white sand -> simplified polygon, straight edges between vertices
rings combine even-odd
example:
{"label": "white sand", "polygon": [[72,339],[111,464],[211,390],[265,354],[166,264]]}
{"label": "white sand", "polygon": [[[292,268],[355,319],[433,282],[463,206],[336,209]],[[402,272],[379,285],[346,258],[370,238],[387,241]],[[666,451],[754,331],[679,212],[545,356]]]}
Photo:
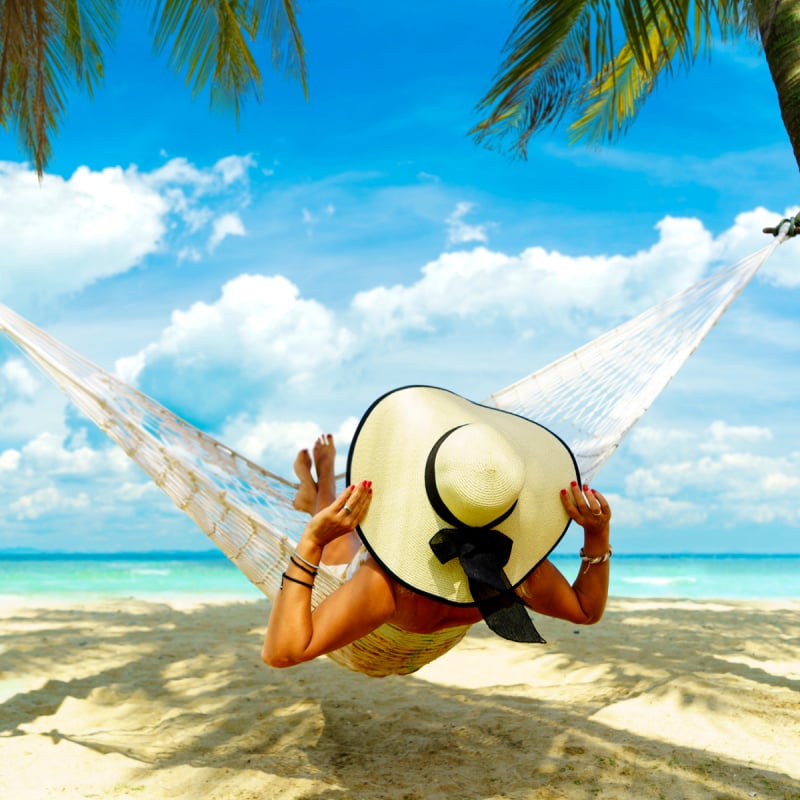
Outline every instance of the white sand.
{"label": "white sand", "polygon": [[537,624],[550,643],[541,647],[504,642],[479,625],[457,649],[413,676],[372,679],[347,671],[325,659],[281,672],[262,666],[258,657],[269,605],[266,601],[207,605],[119,600],[82,606],[3,604],[0,611],[0,799],[177,798],[212,800],[337,800],[566,799],[717,800],[724,798],[800,799],[800,604],[615,600],[599,626],[583,628],[539,617]]}

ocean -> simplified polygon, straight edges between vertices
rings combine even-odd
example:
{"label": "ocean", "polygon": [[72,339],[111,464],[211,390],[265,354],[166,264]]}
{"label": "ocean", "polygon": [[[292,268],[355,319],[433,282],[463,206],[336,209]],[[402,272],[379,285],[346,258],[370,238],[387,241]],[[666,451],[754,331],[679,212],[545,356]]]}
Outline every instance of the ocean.
{"label": "ocean", "polygon": [[[0,553],[0,597],[34,598],[63,597],[73,603],[113,597],[134,597],[146,600],[204,596],[211,600],[255,600],[264,596],[220,552],[198,552],[119,553],[115,554]],[[800,555],[615,555],[612,562],[610,595],[618,597],[708,599],[800,599]],[[577,573],[579,562],[576,557],[556,556],[551,559],[571,581]]]}

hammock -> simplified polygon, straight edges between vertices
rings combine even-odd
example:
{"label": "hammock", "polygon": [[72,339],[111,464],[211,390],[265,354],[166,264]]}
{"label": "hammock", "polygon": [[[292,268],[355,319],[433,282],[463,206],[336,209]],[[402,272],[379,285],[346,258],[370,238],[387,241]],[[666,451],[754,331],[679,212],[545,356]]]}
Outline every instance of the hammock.
{"label": "hammock", "polygon": [[[166,408],[74,352],[5,306],[0,305],[0,327],[112,440],[116,442],[266,596],[275,598],[283,570],[308,517],[291,507],[296,484],[269,472],[169,412]],[[741,262],[716,273],[546,367],[491,395],[484,403],[530,418],[550,427],[568,443],[575,454],[583,479],[588,483],[776,247],[795,230],[791,224],[789,234],[782,228],[769,245]],[[369,635],[329,655],[336,663],[372,676],[411,673],[450,649],[465,635],[466,626],[426,635],[411,634],[386,624]],[[323,566],[314,584],[312,603],[313,607],[341,585],[341,578]]]}

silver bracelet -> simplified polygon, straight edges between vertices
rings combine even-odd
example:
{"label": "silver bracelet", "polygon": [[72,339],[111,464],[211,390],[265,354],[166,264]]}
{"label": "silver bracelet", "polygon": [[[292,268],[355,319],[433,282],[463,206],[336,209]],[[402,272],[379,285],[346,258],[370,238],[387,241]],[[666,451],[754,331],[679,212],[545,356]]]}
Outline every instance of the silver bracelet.
{"label": "silver bracelet", "polygon": [[588,572],[589,568],[593,565],[604,563],[610,559],[613,553],[612,549],[609,545],[609,549],[604,555],[593,557],[587,556],[583,548],[581,548],[580,553],[581,561],[585,563],[586,567],[583,573]]}
{"label": "silver bracelet", "polygon": [[296,549],[293,554],[296,557],[304,564],[313,570],[318,570],[321,564],[314,564],[303,558]]}

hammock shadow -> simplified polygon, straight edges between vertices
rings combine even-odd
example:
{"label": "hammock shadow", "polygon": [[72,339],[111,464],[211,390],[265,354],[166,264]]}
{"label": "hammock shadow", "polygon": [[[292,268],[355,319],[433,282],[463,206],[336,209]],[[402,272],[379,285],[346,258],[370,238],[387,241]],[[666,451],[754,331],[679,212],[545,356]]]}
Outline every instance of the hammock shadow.
{"label": "hammock shadow", "polygon": [[[96,754],[116,753],[128,759],[131,780],[153,788],[174,785],[170,797],[206,797],[212,780],[216,797],[262,797],[292,786],[292,798],[408,798],[564,797],[628,796],[632,784],[642,787],[641,797],[778,797],[797,796],[799,783],[779,769],[764,769],[736,721],[759,734],[753,708],[770,709],[770,729],[796,733],[798,675],[780,665],[797,664],[799,634],[796,610],[753,610],[742,604],[638,603],[614,602],[603,624],[586,630],[542,619],[550,645],[538,650],[502,642],[479,625],[454,652],[414,676],[373,679],[351,673],[325,659],[285,671],[267,669],[257,661],[267,610],[266,602],[206,606],[191,610],[131,602],[81,609],[7,613],[2,677],[37,681],[0,703],[0,735],[75,747]],[[693,744],[684,727],[705,722],[710,728]],[[734,747],[729,737],[745,737]],[[499,663],[495,676],[486,670]]]}

